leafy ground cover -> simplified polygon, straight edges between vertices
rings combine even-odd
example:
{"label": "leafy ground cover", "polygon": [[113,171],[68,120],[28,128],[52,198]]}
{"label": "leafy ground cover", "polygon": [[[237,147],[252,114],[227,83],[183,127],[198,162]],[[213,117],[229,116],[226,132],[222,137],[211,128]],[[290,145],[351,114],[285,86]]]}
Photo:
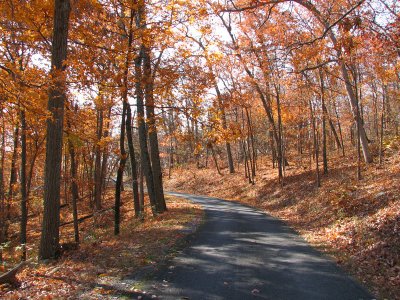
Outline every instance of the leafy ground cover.
{"label": "leafy ground cover", "polygon": [[397,151],[390,158],[386,159],[383,165],[373,164],[362,169],[363,180],[358,180],[353,158],[333,157],[328,175],[322,175],[322,186],[318,189],[315,184],[315,173],[309,170],[306,161],[292,162],[286,171],[285,185],[282,189],[277,181],[277,170],[273,170],[266,158],[261,158],[258,163],[258,169],[255,185],[250,185],[244,177],[243,165],[233,174],[229,174],[226,168],[222,177],[213,169],[176,169],[167,184],[168,189],[229,199],[257,207],[268,213],[284,220],[307,240],[322,251],[331,256],[345,269],[357,278],[380,299],[400,299],[400,159]]}
{"label": "leafy ground cover", "polygon": [[[188,235],[200,222],[202,217],[202,211],[200,207],[182,198],[167,196],[168,212],[156,217],[151,217],[150,211],[143,222],[133,218],[133,212],[129,204],[125,205],[122,214],[124,218],[121,229],[121,234],[117,237],[113,235],[113,210],[99,217],[87,219],[81,226],[81,244],[78,250],[66,250],[60,260],[39,264],[33,262],[16,276],[21,285],[17,288],[6,285],[0,286],[0,299],[105,299],[137,296],[146,291],[141,291],[140,284],[128,279],[134,274],[142,272],[149,268],[155,267],[171,257],[184,241],[184,237]],[[31,220],[30,240],[39,240],[31,238],[38,231],[34,224],[38,225],[38,220]],[[64,226],[63,231],[63,238],[72,235],[72,226]],[[123,193],[123,198],[126,203],[132,198],[129,191]],[[18,257],[18,251],[10,251],[5,253],[8,259],[13,255]],[[36,251],[31,250],[28,255],[35,261]],[[36,245],[32,245],[32,249],[37,249]],[[108,200],[112,200],[111,194]],[[111,202],[107,203],[111,206]]]}

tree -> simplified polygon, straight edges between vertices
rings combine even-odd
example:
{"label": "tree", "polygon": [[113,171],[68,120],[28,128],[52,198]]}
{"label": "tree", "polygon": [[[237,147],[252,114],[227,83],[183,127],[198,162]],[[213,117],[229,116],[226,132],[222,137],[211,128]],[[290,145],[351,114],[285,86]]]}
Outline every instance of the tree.
{"label": "tree", "polygon": [[48,109],[51,115],[47,122],[46,152],[45,175],[44,209],[42,230],[39,254],[40,259],[56,258],[59,254],[59,229],[60,217],[59,213],[60,207],[60,188],[61,168],[64,107],[66,99],[65,72],[66,67],[65,62],[67,54],[68,29],[70,12],[71,8],[69,0],[55,0],[54,5],[54,18],[51,63],[51,85],[49,89],[48,105]]}

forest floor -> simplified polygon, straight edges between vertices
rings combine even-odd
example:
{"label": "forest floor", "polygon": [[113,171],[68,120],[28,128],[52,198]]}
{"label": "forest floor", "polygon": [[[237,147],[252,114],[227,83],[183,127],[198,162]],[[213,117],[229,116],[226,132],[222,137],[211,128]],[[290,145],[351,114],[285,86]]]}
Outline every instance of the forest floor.
{"label": "forest floor", "polygon": [[[20,285],[17,289],[7,284],[0,286],[0,299],[108,299],[144,295],[146,291],[141,291],[140,283],[128,279],[137,274],[143,272],[148,272],[172,257],[185,243],[185,239],[200,223],[203,216],[203,212],[200,207],[182,198],[167,196],[168,211],[156,217],[150,216],[150,211],[146,211],[146,217],[144,221],[134,219],[133,214],[131,192],[125,191],[123,197],[121,232],[119,236],[113,236],[113,209],[95,218],[89,218],[80,224],[80,231],[81,243],[78,250],[65,250],[60,260],[37,264],[37,245],[30,245],[28,256],[32,259],[28,266],[17,275]],[[28,240],[39,241],[40,223],[38,219],[32,218],[29,224],[29,233]],[[11,247],[3,253],[9,265],[13,264],[13,257],[16,262],[20,254],[19,250]],[[62,243],[73,240],[73,230],[72,225],[61,227]],[[112,206],[112,194],[111,191],[106,199],[105,207]],[[0,265],[0,274],[5,271],[7,265]]]}
{"label": "forest floor", "polygon": [[357,169],[353,155],[342,158],[338,155],[330,158],[329,173],[321,176],[321,187],[317,188],[315,182],[315,172],[310,170],[308,160],[299,161],[289,160],[290,165],[286,170],[285,186],[281,189],[277,179],[277,171],[266,158],[259,159],[255,185],[248,183],[244,176],[243,164],[238,167],[235,174],[229,174],[228,168],[223,169],[223,176],[218,175],[216,169],[173,169],[171,178],[165,180],[166,190],[204,195],[237,201],[260,209],[283,220],[315,247],[333,258],[339,265],[365,285],[379,299],[400,299],[400,158],[398,148],[392,149],[388,148],[386,154],[391,157],[386,158],[382,167],[376,163],[362,167],[363,180],[357,180]]}

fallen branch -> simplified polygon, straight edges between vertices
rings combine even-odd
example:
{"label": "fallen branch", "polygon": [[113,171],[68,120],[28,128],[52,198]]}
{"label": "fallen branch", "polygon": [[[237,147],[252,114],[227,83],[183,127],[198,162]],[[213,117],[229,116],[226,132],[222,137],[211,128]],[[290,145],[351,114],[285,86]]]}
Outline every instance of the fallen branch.
{"label": "fallen branch", "polygon": [[[87,219],[88,219],[94,216],[94,214],[90,214],[85,216],[84,216],[78,219],[78,223],[80,223]],[[65,222],[59,225],[59,227],[65,226],[73,223],[74,222],[73,220],[71,221]]]}
{"label": "fallen branch", "polygon": [[16,278],[17,273],[23,269],[23,268],[27,263],[28,262],[24,261],[20,263],[12,269],[5,273],[1,275],[0,276],[0,284],[3,284],[8,283],[14,285],[18,285],[19,283],[17,279]]}
{"label": "fallen branch", "polygon": [[[114,209],[114,207],[110,207],[112,208],[107,208],[97,211],[94,213],[81,217],[78,219],[78,223],[80,223],[87,219],[91,218],[95,216],[100,215],[108,211],[110,211]],[[73,220],[71,221],[65,222],[59,225],[59,227],[65,226],[73,223],[74,222]]]}

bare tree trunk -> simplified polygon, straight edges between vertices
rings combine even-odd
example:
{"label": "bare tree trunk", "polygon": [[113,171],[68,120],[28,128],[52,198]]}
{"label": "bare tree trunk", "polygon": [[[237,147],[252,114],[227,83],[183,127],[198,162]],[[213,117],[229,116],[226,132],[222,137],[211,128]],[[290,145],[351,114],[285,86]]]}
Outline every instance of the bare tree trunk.
{"label": "bare tree trunk", "polygon": [[127,108],[126,131],[129,150],[130,161],[131,165],[132,177],[132,188],[133,192],[134,204],[135,216],[139,218],[141,210],[140,207],[140,203],[138,185],[138,180],[137,167],[135,151],[133,142],[132,121],[132,114],[131,109],[129,104],[128,103]]}
{"label": "bare tree trunk", "polygon": [[[361,124],[361,118],[358,118],[356,125],[357,135],[357,176],[358,180],[360,180],[362,179],[361,170],[361,146],[360,148],[361,136],[360,130]],[[359,107],[357,107],[357,112],[359,115]]]}
{"label": "bare tree trunk", "polygon": [[18,152],[19,142],[18,144],[19,136],[19,125],[17,125],[14,132],[13,151],[11,162],[11,169],[9,186],[9,190],[7,200],[7,219],[10,219],[11,210],[11,206],[13,201],[14,196],[15,186],[17,182],[17,164]]}
{"label": "bare tree trunk", "polygon": [[121,195],[121,189],[123,182],[123,174],[125,167],[127,156],[125,149],[125,119],[127,107],[127,103],[125,101],[123,104],[123,110],[121,119],[120,134],[119,142],[120,152],[120,156],[119,165],[117,173],[115,192],[114,216],[114,235],[118,235],[120,231],[120,217]]}
{"label": "bare tree trunk", "polygon": [[[107,145],[105,145],[103,151],[102,163],[101,168],[101,178],[103,194],[107,187],[106,184],[106,177],[108,162],[108,149]],[[108,112],[106,129],[105,129],[103,137],[106,138],[109,136],[110,121],[111,113],[111,105]]]}
{"label": "bare tree trunk", "polygon": [[282,187],[284,186],[283,167],[284,163],[285,165],[285,160],[282,152],[282,126],[281,113],[280,98],[279,91],[278,87],[275,86],[276,92],[276,99],[278,115],[278,137],[277,142],[278,162],[278,173],[279,177],[278,180]]}
{"label": "bare tree trunk", "polygon": [[140,214],[140,218],[143,219],[144,219],[145,215],[144,200],[144,177],[142,165],[141,163],[139,169],[140,170],[139,177],[140,175],[139,184],[139,200]]}
{"label": "bare tree trunk", "polygon": [[26,178],[27,180],[26,171],[27,156],[26,133],[26,118],[24,109],[21,109],[20,113],[21,131],[21,172],[20,176],[21,190],[21,210],[20,233],[20,244],[22,248],[22,252],[21,257],[22,261],[26,261],[26,254],[27,232],[27,221],[28,217],[27,204],[27,183]]}
{"label": "bare tree trunk", "polygon": [[316,122],[316,120],[312,104],[310,99],[309,103],[310,109],[310,115],[312,126],[313,137],[314,151],[315,158],[316,176],[316,183],[317,187],[321,187],[320,183],[319,164],[319,151],[318,134]]}
{"label": "bare tree trunk", "polygon": [[123,189],[123,174],[127,158],[127,154],[125,148],[126,117],[129,106],[128,99],[128,78],[130,62],[131,58],[130,55],[132,50],[133,32],[133,27],[134,11],[132,8],[130,11],[130,20],[128,38],[127,50],[126,54],[124,70],[123,75],[123,83],[122,87],[121,96],[123,103],[123,109],[121,121],[120,132],[119,144],[120,150],[120,158],[119,167],[117,173],[117,177],[115,193],[115,207],[114,216],[115,220],[114,227],[114,234],[118,235],[120,231],[120,216],[121,196],[121,192]]}
{"label": "bare tree trunk", "polygon": [[150,161],[150,160],[147,142],[147,133],[145,121],[144,104],[144,98],[142,86],[142,72],[141,68],[143,56],[143,49],[141,49],[139,54],[135,61],[135,81],[136,87],[137,109],[137,118],[139,135],[139,139],[141,163],[146,180],[147,189],[150,201],[150,205],[152,210],[153,215],[158,214],[156,197],[154,187],[152,167]]}
{"label": "bare tree trunk", "polygon": [[[215,87],[217,94],[219,109],[221,113],[222,121],[222,126],[224,130],[227,130],[227,122],[225,109],[224,104],[221,93],[218,87],[217,83],[215,83]],[[227,140],[225,143],[228,161],[229,171],[231,173],[235,173],[234,165],[233,160],[232,154],[231,147],[230,143]]]}
{"label": "bare tree trunk", "polygon": [[342,155],[344,158],[345,154],[345,149],[344,144],[342,131],[341,126],[340,120],[336,105],[335,106],[335,110],[337,122],[338,128],[339,130],[340,140],[342,147],[341,146],[342,150]]}
{"label": "bare tree trunk", "polygon": [[[2,127],[2,134],[1,147],[1,151],[0,156],[1,154],[0,165],[0,200],[2,204],[2,208],[4,209],[5,203],[4,204],[5,196],[4,176],[5,156],[5,150],[6,152],[5,144],[6,136],[5,138],[6,132],[5,123],[4,118],[3,118]],[[2,112],[0,109],[0,115],[2,118]]]}
{"label": "bare tree trunk", "polygon": [[269,133],[271,152],[272,166],[274,170],[276,166],[277,157],[276,153],[276,149],[274,141],[273,133],[272,130],[269,130]]}
{"label": "bare tree trunk", "polygon": [[325,109],[323,108],[328,119],[329,125],[331,129],[331,131],[334,137],[337,147],[338,150],[342,149],[343,147],[336,130],[333,123],[332,119],[330,118],[327,110],[325,105]]}
{"label": "bare tree trunk", "polygon": [[5,196],[4,176],[5,154],[5,132],[6,128],[5,127],[5,123],[4,119],[2,115],[2,111],[0,108],[0,115],[2,118],[2,134],[1,147],[0,174],[0,262],[4,261],[3,260],[3,253],[1,245],[5,242],[6,238],[6,225]]}
{"label": "bare tree trunk", "polygon": [[65,69],[65,60],[67,57],[67,48],[69,16],[71,8],[69,0],[55,0],[52,51],[52,59],[51,68],[53,76],[53,83],[49,91],[48,108],[52,116],[47,121],[46,153],[44,194],[44,207],[42,231],[39,253],[39,259],[45,259],[54,258],[59,255],[59,229],[60,217],[59,213],[60,205],[60,184],[61,168],[64,104],[66,99],[65,86],[65,76],[62,74]]}
{"label": "bare tree trunk", "polygon": [[325,102],[325,89],[323,75],[321,67],[319,70],[320,86],[320,94],[322,106],[322,146],[323,166],[323,174],[327,174],[328,172],[328,166],[327,151],[327,147],[326,126],[326,120],[328,116],[326,107]]}
{"label": "bare tree trunk", "polygon": [[251,172],[249,162],[248,156],[246,148],[246,141],[243,141],[243,147],[244,157],[245,177],[248,178],[249,183],[253,183],[252,177],[251,176]]}
{"label": "bare tree trunk", "polygon": [[150,156],[153,174],[154,189],[155,191],[157,209],[159,213],[161,213],[167,210],[164,194],[163,188],[162,171],[160,159],[159,147],[157,133],[157,129],[155,120],[154,99],[154,85],[151,68],[150,51],[147,47],[144,48],[143,65],[144,72],[145,90],[146,112],[147,113],[149,142],[150,146]]}
{"label": "bare tree trunk", "polygon": [[251,116],[247,108],[245,108],[247,118],[248,128],[248,135],[251,143],[252,153],[252,165],[251,163],[252,169],[251,167],[253,180],[254,183],[254,178],[256,175],[256,154],[254,138],[253,128],[251,120]]}
{"label": "bare tree trunk", "polygon": [[[153,215],[154,215],[163,210],[159,206],[159,198],[158,200],[154,182],[154,176],[149,153],[147,139],[147,132],[144,105],[144,90],[146,91],[150,88],[142,85],[142,80],[149,80],[151,77],[151,69],[149,70],[147,65],[143,65],[149,63],[146,51],[144,32],[141,33],[141,44],[139,52],[135,60],[135,86],[136,90],[138,123],[139,141],[141,156],[141,162],[146,179],[147,190]],[[134,2],[137,6],[136,21],[136,27],[142,29],[142,30],[146,28],[145,3],[143,0],[135,0]],[[150,74],[142,74],[150,71]]]}
{"label": "bare tree trunk", "polygon": [[209,147],[211,150],[212,155],[217,171],[219,175],[223,175],[222,174],[219,167],[217,159],[212,143],[209,143]]}
{"label": "bare tree trunk", "polygon": [[382,107],[380,119],[380,129],[379,148],[379,164],[382,164],[383,162],[383,146],[384,128],[385,109],[385,99],[386,95],[387,94],[383,93],[382,102]]}
{"label": "bare tree trunk", "polygon": [[168,172],[168,178],[171,179],[171,175],[173,166],[174,159],[173,154],[173,146],[172,135],[170,136],[169,149],[169,161],[168,165],[169,163]]}
{"label": "bare tree trunk", "polygon": [[62,170],[63,191],[63,196],[61,199],[62,202],[61,205],[65,205],[69,204],[69,194],[68,189],[69,175],[66,171],[68,168],[68,156],[66,152],[64,152],[63,155],[64,158],[62,163],[63,165],[61,170]]}
{"label": "bare tree trunk", "polygon": [[[74,237],[75,243],[79,244],[79,228],[77,203],[79,198],[78,186],[77,181],[78,181],[77,166],[75,151],[75,148],[70,138],[68,140],[68,149],[70,157],[70,169],[71,179],[70,188],[72,196],[72,205],[73,219],[74,233]],[[68,119],[67,125],[70,131],[72,130],[71,124]],[[77,110],[77,106],[75,106],[75,114]]]}
{"label": "bare tree trunk", "polygon": [[[96,139],[97,137],[95,148],[95,158],[94,181],[94,186],[95,184],[94,193],[94,201],[96,210],[101,210],[102,206],[102,189],[101,166],[101,160],[102,156],[100,143],[103,133],[103,118],[104,120],[103,111],[103,107],[99,107],[101,108],[97,108],[97,126]],[[100,105],[103,106],[102,102]]]}
{"label": "bare tree trunk", "polygon": [[36,161],[39,154],[40,146],[41,143],[39,143],[35,142],[35,150],[32,154],[31,152],[31,158],[29,164],[29,169],[27,183],[27,198],[29,198],[30,193],[31,189],[31,185],[34,172],[35,166]]}
{"label": "bare tree trunk", "polygon": [[254,180],[253,165],[253,160],[251,148],[249,137],[250,136],[247,136],[245,144],[246,146],[247,155],[248,159],[249,169],[249,176],[252,183]]}

